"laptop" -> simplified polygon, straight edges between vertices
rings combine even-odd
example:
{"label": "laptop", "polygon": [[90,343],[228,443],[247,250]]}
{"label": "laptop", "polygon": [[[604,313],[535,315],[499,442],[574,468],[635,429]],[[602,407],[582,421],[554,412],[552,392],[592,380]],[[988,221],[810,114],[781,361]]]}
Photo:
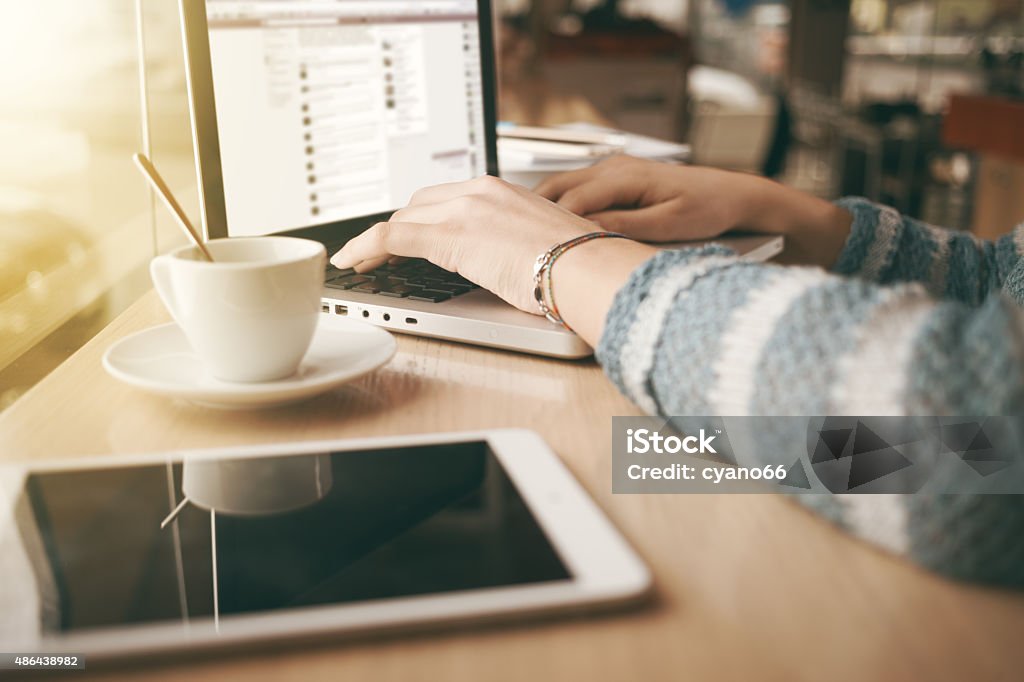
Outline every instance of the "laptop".
{"label": "laptop", "polygon": [[[421,187],[497,173],[493,24],[489,0],[180,0],[185,44],[186,70],[204,232],[207,239],[282,233],[321,241],[330,254],[374,223],[385,220]],[[574,334],[540,316],[519,311],[484,289],[420,259],[362,274],[327,267],[322,303],[324,314],[355,317],[394,331],[564,358],[587,357],[593,350]],[[781,239],[755,238],[733,245],[748,258],[768,258],[781,248]]]}

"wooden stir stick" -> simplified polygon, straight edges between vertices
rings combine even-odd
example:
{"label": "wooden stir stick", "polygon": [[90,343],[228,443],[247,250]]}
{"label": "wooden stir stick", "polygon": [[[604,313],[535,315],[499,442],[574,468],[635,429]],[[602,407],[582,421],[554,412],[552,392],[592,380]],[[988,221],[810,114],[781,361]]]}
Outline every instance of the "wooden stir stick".
{"label": "wooden stir stick", "polygon": [[133,161],[176,219],[177,224],[181,227],[200,250],[208,262],[214,262],[213,258],[200,236],[191,223],[180,205],[176,200],[163,179],[150,160],[144,154],[136,153],[133,157]]}

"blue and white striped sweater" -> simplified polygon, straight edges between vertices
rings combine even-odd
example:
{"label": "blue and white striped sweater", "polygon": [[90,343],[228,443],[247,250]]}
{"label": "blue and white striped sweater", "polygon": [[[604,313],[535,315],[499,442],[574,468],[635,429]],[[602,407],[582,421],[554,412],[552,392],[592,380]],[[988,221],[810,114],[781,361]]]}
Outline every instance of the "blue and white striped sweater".
{"label": "blue and white striped sweater", "polygon": [[[1024,404],[1024,224],[995,243],[930,226],[859,198],[839,201],[854,217],[851,232],[832,273],[816,268],[747,263],[720,246],[660,252],[634,272],[613,303],[596,355],[620,390],[650,414],[666,415],[1022,415]],[[924,495],[901,496],[873,495],[824,496],[802,495],[795,498],[856,535],[953,578],[1024,587],[1024,495]]]}

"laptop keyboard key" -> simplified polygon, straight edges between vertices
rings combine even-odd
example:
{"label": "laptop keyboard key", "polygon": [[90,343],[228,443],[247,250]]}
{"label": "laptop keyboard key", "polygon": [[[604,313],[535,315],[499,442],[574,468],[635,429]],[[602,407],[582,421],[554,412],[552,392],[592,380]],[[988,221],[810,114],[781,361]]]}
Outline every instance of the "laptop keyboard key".
{"label": "laptop keyboard key", "polygon": [[353,291],[364,293],[376,294],[381,291],[381,286],[376,282],[371,281],[358,284],[350,289]]}
{"label": "laptop keyboard key", "polygon": [[325,270],[325,281],[330,281],[342,277],[350,276],[355,274],[354,270],[350,269],[341,270],[329,264]]}
{"label": "laptop keyboard key", "polygon": [[453,294],[459,294],[468,292],[471,288],[458,284],[444,282],[442,283],[433,283],[428,286],[431,290],[444,291]]}
{"label": "laptop keyboard key", "polygon": [[443,291],[426,289],[408,295],[409,300],[414,300],[436,302],[441,302],[447,300],[452,297],[451,293]]}
{"label": "laptop keyboard key", "polygon": [[379,293],[383,296],[401,298],[413,295],[423,291],[422,287],[411,286],[403,284],[398,284],[392,286],[387,289],[382,289]]}
{"label": "laptop keyboard key", "polygon": [[326,287],[346,290],[365,283],[373,282],[373,278],[363,275],[349,275],[336,278],[326,283]]}

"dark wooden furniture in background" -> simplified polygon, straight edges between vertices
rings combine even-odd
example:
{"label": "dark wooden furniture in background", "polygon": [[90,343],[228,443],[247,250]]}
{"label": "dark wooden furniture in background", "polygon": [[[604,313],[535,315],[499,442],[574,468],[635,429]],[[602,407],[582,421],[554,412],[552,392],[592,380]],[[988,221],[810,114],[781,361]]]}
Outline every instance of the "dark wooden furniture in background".
{"label": "dark wooden furniture in background", "polygon": [[822,94],[834,96],[840,96],[846,51],[845,43],[850,21],[850,0],[792,0],[789,4],[791,12],[788,59],[788,77],[791,83],[803,83],[809,85]]}
{"label": "dark wooden furniture in background", "polygon": [[550,34],[546,36],[542,48],[544,78],[555,91],[581,95],[617,127],[632,132],[650,135],[664,139],[681,140],[685,129],[686,93],[686,74],[692,62],[689,42],[684,36],[662,29],[622,32],[586,31],[570,36]]}
{"label": "dark wooden furniture in background", "polygon": [[1000,97],[976,95],[956,95],[951,98],[943,127],[943,141],[947,146],[975,152],[979,157],[978,173],[975,185],[972,231],[982,238],[994,238],[1006,233],[1011,228],[1024,220],[1024,102]]}

